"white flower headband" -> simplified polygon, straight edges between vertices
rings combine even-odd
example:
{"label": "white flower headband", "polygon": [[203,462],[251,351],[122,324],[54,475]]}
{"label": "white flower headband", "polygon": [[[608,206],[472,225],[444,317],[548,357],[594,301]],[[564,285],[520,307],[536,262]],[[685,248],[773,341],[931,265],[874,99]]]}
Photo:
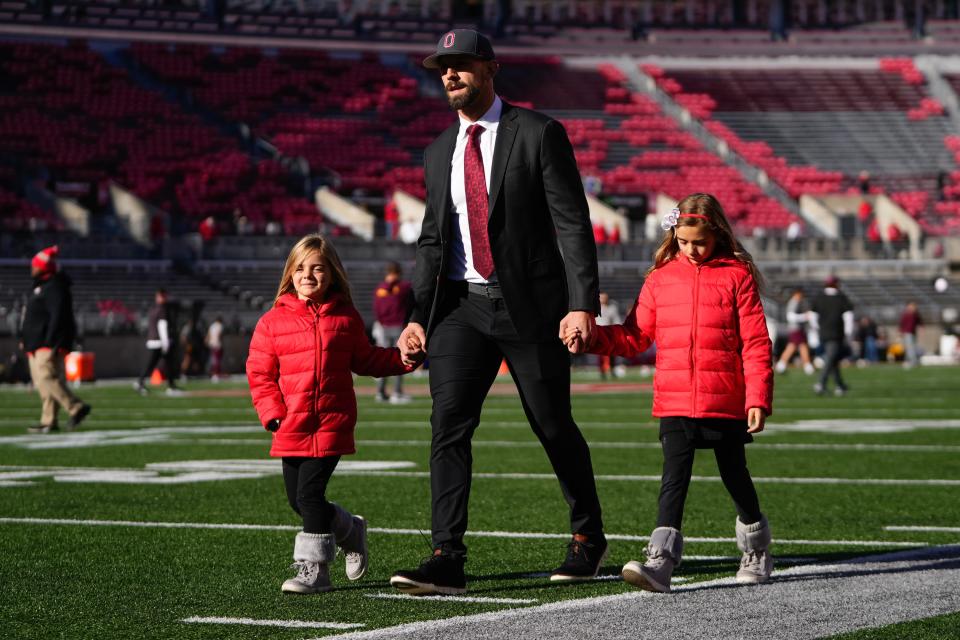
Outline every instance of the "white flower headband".
{"label": "white flower headband", "polygon": [[691,217],[704,219],[709,221],[709,218],[705,215],[693,213],[681,213],[678,208],[674,208],[662,218],[660,226],[664,231],[668,231],[677,225],[679,217]]}
{"label": "white flower headband", "polygon": [[662,218],[660,226],[664,231],[668,231],[672,228],[676,226],[681,211],[677,208],[674,208]]}

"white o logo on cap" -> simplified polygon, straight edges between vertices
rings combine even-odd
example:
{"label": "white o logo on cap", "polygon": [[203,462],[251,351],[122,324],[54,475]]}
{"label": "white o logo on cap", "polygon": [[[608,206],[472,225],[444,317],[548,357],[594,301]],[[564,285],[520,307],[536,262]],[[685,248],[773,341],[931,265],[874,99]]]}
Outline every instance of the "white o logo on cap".
{"label": "white o logo on cap", "polygon": [[445,36],[444,41],[444,45],[443,43],[444,48],[449,48],[453,46],[455,39],[455,33],[451,32]]}

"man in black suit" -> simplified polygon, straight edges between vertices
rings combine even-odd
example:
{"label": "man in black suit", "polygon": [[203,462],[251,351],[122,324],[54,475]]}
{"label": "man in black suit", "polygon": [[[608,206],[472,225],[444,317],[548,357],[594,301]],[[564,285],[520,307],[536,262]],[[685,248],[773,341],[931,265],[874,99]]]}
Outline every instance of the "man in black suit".
{"label": "man in black suit", "polygon": [[425,152],[426,210],[419,240],[413,284],[417,308],[397,344],[411,363],[422,350],[429,353],[431,395],[433,399],[431,465],[433,555],[414,570],[396,572],[390,582],[409,594],[455,594],[466,592],[464,572],[467,508],[472,470],[471,438],[479,422],[482,404],[505,357],[529,422],[546,451],[570,508],[573,537],[564,564],[553,572],[551,580],[587,580],[595,577],[607,551],[589,449],[571,415],[569,355],[559,338],[571,326],[590,336],[599,306],[597,256],[584,192],[571,145],[561,124],[544,115],[504,103],[495,93],[493,79],[499,67],[488,39],[475,31],[460,28],[443,35],[434,54],[424,60],[424,67],[438,69],[451,108],[460,116]]}

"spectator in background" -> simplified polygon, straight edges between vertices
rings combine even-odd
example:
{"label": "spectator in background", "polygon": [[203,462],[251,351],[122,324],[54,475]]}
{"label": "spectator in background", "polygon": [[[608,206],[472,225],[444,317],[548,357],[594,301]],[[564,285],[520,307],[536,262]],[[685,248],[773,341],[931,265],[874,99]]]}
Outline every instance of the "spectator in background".
{"label": "spectator in background", "polygon": [[[409,318],[414,302],[412,287],[410,283],[401,279],[402,271],[399,263],[389,262],[386,268],[384,280],[375,290],[373,308],[376,321],[380,326],[376,334],[377,347],[390,348],[396,344]],[[399,404],[411,402],[411,398],[402,392],[402,376],[396,376],[393,394],[388,397],[386,393],[388,377],[378,378],[376,400]]]}
{"label": "spectator in background", "polygon": [[209,353],[209,371],[212,382],[218,382],[221,375],[223,348],[222,338],[224,327],[222,317],[218,314],[207,330],[205,338],[205,344]]}
{"label": "spectator in background", "polygon": [[30,376],[42,402],[40,424],[28,428],[29,433],[47,433],[58,430],[58,410],[61,406],[70,416],[68,430],[74,430],[91,411],[91,406],[78,399],[67,387],[64,374],[64,355],[72,349],[76,334],[76,325],[73,308],[70,277],[58,269],[56,260],[59,250],[57,246],[51,246],[37,253],[31,260],[31,275],[33,279],[33,291],[27,303],[21,333],[21,348],[28,356]]}
{"label": "spectator in background", "polygon": [[858,175],[857,180],[857,187],[862,195],[869,195],[871,186],[870,179],[870,175],[869,171],[865,170],[861,170]]}
{"label": "spectator in background", "polygon": [[825,282],[823,291],[815,298],[812,306],[810,320],[812,326],[819,334],[819,341],[823,349],[824,366],[819,380],[814,386],[814,390],[819,396],[826,392],[829,376],[834,375],[836,383],[834,394],[841,397],[847,393],[848,387],[843,381],[840,370],[840,363],[843,357],[845,346],[845,339],[849,341],[853,334],[854,324],[853,306],[846,295],[839,290],[839,279],[831,275]]}
{"label": "spectator in background", "polygon": [[205,345],[206,327],[202,314],[204,303],[196,299],[191,306],[191,315],[189,320],[182,330],[180,336],[180,341],[183,348],[183,359],[180,370],[184,375],[191,376],[203,375],[206,361]]}
{"label": "spectator in background", "polygon": [[803,366],[804,372],[808,375],[812,375],[815,371],[811,360],[810,351],[807,341],[807,331],[809,319],[810,306],[801,287],[796,287],[786,305],[786,317],[788,328],[788,342],[776,365],[776,373],[785,373],[794,355],[799,352]]}
{"label": "spectator in background", "polygon": [[878,328],[875,321],[868,316],[862,316],[859,321],[856,334],[856,341],[858,345],[858,357],[860,362],[867,363],[875,363],[879,360],[878,339]]}
{"label": "spectator in background", "polygon": [[160,288],[155,291],[155,303],[148,315],[147,339],[146,346],[149,354],[147,363],[138,381],[134,384],[134,388],[142,395],[148,395],[148,390],[145,383],[151,376],[154,370],[162,363],[162,369],[168,384],[167,395],[175,396],[182,394],[175,382],[176,375],[174,346],[172,338],[176,335],[175,326],[174,312],[165,289]]}
{"label": "spectator in background", "polygon": [[[611,300],[609,294],[605,292],[600,292],[599,296],[600,306],[600,313],[596,320],[597,326],[607,326],[618,325],[622,323],[623,319],[616,301]],[[606,379],[608,374],[612,376],[617,376],[615,365],[615,356],[599,354],[597,362],[601,379]]]}
{"label": "spectator in background", "polygon": [[596,223],[592,225],[593,231],[594,241],[597,246],[603,245],[607,243],[607,233],[605,228],[602,224]]}
{"label": "spectator in background", "polygon": [[210,258],[212,254],[212,246],[218,235],[217,222],[213,216],[208,216],[199,224],[198,231],[202,240],[202,254],[204,259]]}
{"label": "spectator in background", "polygon": [[614,225],[611,229],[608,235],[607,240],[608,244],[615,246],[621,244],[621,239],[619,226]]}
{"label": "spectator in background", "polygon": [[271,236],[277,236],[282,235],[284,231],[282,226],[277,220],[271,220],[266,223],[265,227],[265,231],[266,235]]}
{"label": "spectator in background", "polygon": [[910,368],[919,365],[919,357],[917,341],[918,328],[923,324],[922,318],[914,301],[909,301],[906,306],[901,316],[899,323],[899,329],[902,337],[905,353],[904,368]]}
{"label": "spectator in background", "polygon": [[167,232],[166,227],[166,222],[163,215],[154,213],[150,218],[149,229],[151,244],[150,258],[157,259],[163,256],[163,246]]}
{"label": "spectator in background", "polygon": [[387,199],[384,208],[384,212],[385,234],[388,239],[395,239],[397,235],[399,224],[399,211],[396,203],[392,195]]}

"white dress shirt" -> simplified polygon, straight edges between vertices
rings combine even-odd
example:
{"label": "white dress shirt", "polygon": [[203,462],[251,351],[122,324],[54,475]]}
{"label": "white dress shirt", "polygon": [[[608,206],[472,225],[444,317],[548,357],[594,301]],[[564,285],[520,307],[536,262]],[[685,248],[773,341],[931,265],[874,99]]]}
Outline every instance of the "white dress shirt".
{"label": "white dress shirt", "polygon": [[479,140],[488,195],[489,194],[493,156],[498,126],[502,111],[502,100],[496,95],[495,100],[489,110],[475,123],[460,117],[460,125],[451,165],[451,178],[450,187],[453,206],[453,241],[451,249],[451,259],[448,266],[447,277],[453,280],[465,280],[472,283],[494,283],[498,280],[494,272],[488,281],[480,275],[474,267],[465,188],[464,167],[464,158],[468,140],[467,128],[476,123],[484,127]]}

